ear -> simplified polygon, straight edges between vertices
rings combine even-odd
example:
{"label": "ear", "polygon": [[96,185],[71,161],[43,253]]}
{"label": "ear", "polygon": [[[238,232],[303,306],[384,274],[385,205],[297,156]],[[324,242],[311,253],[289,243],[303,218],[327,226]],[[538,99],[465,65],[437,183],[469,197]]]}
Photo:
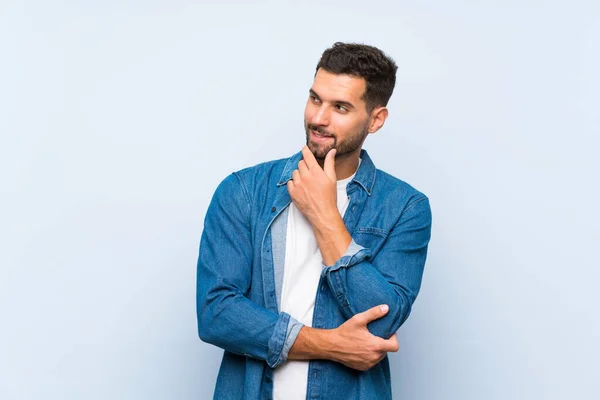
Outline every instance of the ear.
{"label": "ear", "polygon": [[388,109],[385,107],[379,107],[374,109],[371,113],[371,122],[368,129],[368,133],[374,133],[378,131],[383,125],[388,116]]}

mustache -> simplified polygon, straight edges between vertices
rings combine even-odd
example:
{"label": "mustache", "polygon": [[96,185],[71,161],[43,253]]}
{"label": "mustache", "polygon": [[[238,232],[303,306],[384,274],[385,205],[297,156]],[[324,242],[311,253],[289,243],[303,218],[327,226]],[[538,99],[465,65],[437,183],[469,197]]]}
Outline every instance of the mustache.
{"label": "mustache", "polygon": [[309,130],[313,130],[324,136],[329,136],[333,137],[335,136],[333,133],[326,130],[320,127],[310,124],[307,125],[307,126]]}

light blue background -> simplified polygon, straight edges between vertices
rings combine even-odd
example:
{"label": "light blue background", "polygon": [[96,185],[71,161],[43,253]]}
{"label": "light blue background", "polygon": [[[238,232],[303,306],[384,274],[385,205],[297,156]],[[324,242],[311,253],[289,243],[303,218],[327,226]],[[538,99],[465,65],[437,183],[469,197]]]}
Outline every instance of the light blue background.
{"label": "light blue background", "polygon": [[197,248],[206,207],[218,182],[230,172],[262,161],[289,156],[303,145],[302,116],[315,65],[322,51],[336,41],[357,41],[380,46],[399,64],[398,81],[385,127],[365,143],[377,166],[411,183],[430,197],[434,216],[433,236],[422,289],[410,319],[400,330],[401,351],[392,356],[394,398],[415,400],[600,399],[599,245],[600,9],[599,1],[384,1],[306,2],[94,1],[3,1],[0,5],[0,399],[208,399],[211,395],[222,351],[201,342],[196,335],[195,288]]}

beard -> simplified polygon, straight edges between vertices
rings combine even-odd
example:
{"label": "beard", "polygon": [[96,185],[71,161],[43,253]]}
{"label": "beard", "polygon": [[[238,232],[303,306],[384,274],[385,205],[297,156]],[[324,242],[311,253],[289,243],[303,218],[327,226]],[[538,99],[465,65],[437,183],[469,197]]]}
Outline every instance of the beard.
{"label": "beard", "polygon": [[[355,151],[361,147],[368,133],[368,124],[366,124],[359,130],[350,134],[346,139],[338,142],[337,135],[318,126],[305,123],[306,144],[317,160],[324,160],[329,151],[335,148],[336,150],[336,158]],[[330,144],[321,144],[311,141],[310,136],[310,130],[314,130],[320,134],[333,138]]]}

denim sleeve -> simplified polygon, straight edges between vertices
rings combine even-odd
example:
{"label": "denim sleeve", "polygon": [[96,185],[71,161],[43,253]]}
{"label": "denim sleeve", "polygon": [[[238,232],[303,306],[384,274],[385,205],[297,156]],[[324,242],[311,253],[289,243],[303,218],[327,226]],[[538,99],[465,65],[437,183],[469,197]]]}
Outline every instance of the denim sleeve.
{"label": "denim sleeve", "polygon": [[282,360],[286,360],[290,350],[294,343],[301,329],[305,325],[290,316],[288,325],[287,330],[287,334],[281,355]]}
{"label": "denim sleeve", "polygon": [[268,310],[246,297],[250,288],[253,251],[250,224],[250,202],[244,186],[235,174],[231,174],[218,186],[207,211],[200,243],[197,271],[197,311],[198,333],[202,340],[234,353],[263,360],[270,366],[274,367],[286,361],[288,351],[299,330],[297,323],[286,312],[276,313]]}
{"label": "denim sleeve", "polygon": [[362,247],[353,240],[347,252],[333,265],[324,267],[323,272],[329,286],[345,317],[349,318],[374,306],[385,304],[389,305],[389,311],[385,316],[370,323],[368,327],[372,334],[382,337],[388,338],[395,333],[408,317],[420,288],[431,232],[431,211],[428,198],[424,196],[413,201],[407,206],[376,255],[373,255],[371,249]]}

